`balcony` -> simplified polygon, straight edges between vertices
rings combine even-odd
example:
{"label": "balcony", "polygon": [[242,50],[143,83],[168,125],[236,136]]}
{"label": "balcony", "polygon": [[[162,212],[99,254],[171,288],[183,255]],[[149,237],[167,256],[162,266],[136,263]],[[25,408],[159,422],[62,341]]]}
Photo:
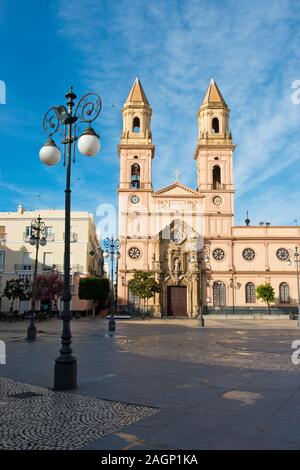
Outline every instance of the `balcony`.
{"label": "balcony", "polygon": [[131,183],[130,182],[126,183],[123,182],[118,185],[118,189],[129,189],[134,192],[135,191],[141,189],[153,189],[153,187],[151,183],[142,183],[141,181],[139,188],[132,187]]}
{"label": "balcony", "polygon": [[51,265],[44,265],[42,269],[43,272],[53,272],[54,270],[53,265],[49,266]]}
{"label": "balcony", "polygon": [[[74,232],[73,231],[70,235],[70,242],[77,242],[78,238],[78,234]],[[63,234],[63,240],[65,240],[65,231]]]}
{"label": "balcony", "polygon": [[51,234],[47,234],[46,237],[47,242],[54,242],[55,240],[55,234],[53,233],[49,233]]}
{"label": "balcony", "polygon": [[15,264],[15,272],[19,272],[22,271],[20,272],[29,271],[33,271],[34,267],[33,265],[29,264]]}
{"label": "balcony", "polygon": [[214,183],[216,184],[211,184],[210,187],[211,190],[217,190],[215,191],[221,190],[225,190],[229,188],[231,186],[229,185],[228,185],[220,183]]}
{"label": "balcony", "polygon": [[[71,265],[70,270],[71,273],[83,273],[83,266],[79,265]],[[64,271],[64,267],[63,265],[59,265],[55,264],[57,265],[53,265],[52,270],[61,273]]]}
{"label": "balcony", "polygon": [[[47,242],[51,242],[55,241],[55,234],[53,233],[49,233],[51,234],[47,234],[46,238]],[[23,241],[27,243],[29,243],[30,237],[29,233],[23,232]],[[0,242],[1,240],[1,235],[0,237]]]}

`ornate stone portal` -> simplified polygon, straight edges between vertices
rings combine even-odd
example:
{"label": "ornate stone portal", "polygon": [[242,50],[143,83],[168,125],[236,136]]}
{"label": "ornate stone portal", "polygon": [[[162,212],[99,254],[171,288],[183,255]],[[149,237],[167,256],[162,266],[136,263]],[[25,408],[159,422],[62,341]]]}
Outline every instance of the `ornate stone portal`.
{"label": "ornate stone portal", "polygon": [[[175,219],[170,226],[160,232],[157,241],[157,246],[159,255],[154,265],[154,270],[161,287],[161,292],[156,301],[154,308],[156,315],[169,316],[181,316],[196,317],[199,312],[201,289],[201,273],[200,262],[199,235],[180,220]],[[169,289],[172,287],[186,287],[180,293],[182,302],[177,305],[175,300],[175,309],[171,308],[173,301],[172,296],[176,295],[176,289]],[[171,237],[164,237],[164,234],[169,231]]]}

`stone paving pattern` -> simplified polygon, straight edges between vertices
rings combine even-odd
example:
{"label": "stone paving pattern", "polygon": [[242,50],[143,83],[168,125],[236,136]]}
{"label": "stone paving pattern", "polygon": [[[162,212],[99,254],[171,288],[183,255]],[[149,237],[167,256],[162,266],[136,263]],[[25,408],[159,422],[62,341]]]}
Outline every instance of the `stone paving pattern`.
{"label": "stone paving pattern", "polygon": [[101,437],[117,431],[121,428],[157,412],[155,408],[140,406],[115,401],[101,400],[93,397],[77,395],[63,392],[54,392],[41,387],[29,385],[5,378],[0,378],[0,450],[67,450],[78,449]]}
{"label": "stone paving pattern", "polygon": [[[97,319],[81,319],[72,321],[74,355],[78,358],[78,390],[68,395],[100,400],[107,400],[138,405],[147,409],[153,407],[160,411],[130,424],[122,423],[103,437],[87,442],[81,447],[76,443],[77,448],[87,449],[300,449],[300,365],[296,366],[291,363],[291,342],[300,338],[300,333],[294,321],[207,321],[205,330],[197,329],[197,322],[166,320],[117,322],[117,333],[113,336],[107,335],[107,322]],[[54,360],[58,353],[61,324],[58,319],[38,324],[38,342],[29,344],[24,340],[27,325],[23,323],[12,324],[0,323],[0,338],[7,342],[7,365],[0,367],[0,375],[20,382],[31,383],[44,389],[53,385]],[[22,403],[28,399],[19,399]]]}

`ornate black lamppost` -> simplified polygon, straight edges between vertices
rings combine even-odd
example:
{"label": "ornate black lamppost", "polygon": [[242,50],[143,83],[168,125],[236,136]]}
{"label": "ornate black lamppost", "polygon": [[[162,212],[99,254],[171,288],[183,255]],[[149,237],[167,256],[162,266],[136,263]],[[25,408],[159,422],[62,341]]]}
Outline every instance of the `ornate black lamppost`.
{"label": "ornate black lamppost", "polygon": [[[66,106],[62,105],[51,107],[44,117],[43,124],[43,129],[48,134],[48,139],[45,145],[40,149],[40,158],[45,164],[50,166],[56,164],[60,159],[60,151],[51,137],[58,131],[63,131],[63,138],[60,143],[64,146],[64,164],[66,168],[65,213],[64,267],[64,287],[62,300],[64,304],[62,318],[63,322],[62,341],[62,345],[60,353],[55,362],[54,390],[70,390],[77,388],[77,365],[76,358],[72,355],[71,340],[72,338],[70,324],[71,317],[70,304],[71,300],[70,277],[70,233],[71,211],[71,191],[70,187],[71,177],[71,163],[75,161],[75,148],[74,143],[78,139],[78,148],[81,153],[87,156],[93,156],[99,152],[100,148],[100,139],[91,126],[91,124],[98,116],[101,110],[101,99],[96,93],[89,93],[83,96],[79,101],[74,111],[73,110],[75,105],[74,101],[77,97],[71,87],[66,96],[67,101]],[[77,127],[79,122],[87,124],[87,127],[79,138],[77,136]]]}
{"label": "ornate black lamppost", "polygon": [[[293,260],[296,266],[297,288],[298,306],[298,316],[297,325],[299,329],[300,327],[300,288],[299,273],[300,253],[297,246],[296,246],[294,250],[290,249],[289,252],[290,252],[290,256],[288,260],[288,264],[291,265]],[[291,257],[292,255],[293,259],[292,261]]]}
{"label": "ornate black lamppost", "polygon": [[[116,303],[117,292],[115,296],[114,279],[114,259],[116,258],[118,264],[118,259],[120,258],[119,245],[119,241],[116,237],[115,239],[113,236],[111,238],[107,237],[104,241],[104,248],[105,246],[106,250],[104,253],[104,257],[109,257],[110,255],[111,280],[111,284],[112,290],[111,288],[112,310],[114,313],[116,306],[115,301]],[[117,275],[118,277],[118,272]]]}
{"label": "ornate black lamppost", "polygon": [[[203,313],[203,302],[201,302],[201,304],[199,307],[198,323],[198,327],[203,328],[205,327],[205,323]],[[201,260],[204,264],[205,268],[208,263],[209,263],[210,259],[209,255],[207,250],[204,249],[201,253]]]}
{"label": "ornate black lamppost", "polygon": [[27,341],[35,341],[36,339],[35,313],[36,296],[37,274],[39,245],[44,246],[47,244],[46,235],[46,228],[45,224],[41,219],[39,214],[38,218],[31,221],[29,242],[31,246],[35,246],[36,250],[34,272],[32,286],[32,291],[31,310],[30,321],[27,332]]}

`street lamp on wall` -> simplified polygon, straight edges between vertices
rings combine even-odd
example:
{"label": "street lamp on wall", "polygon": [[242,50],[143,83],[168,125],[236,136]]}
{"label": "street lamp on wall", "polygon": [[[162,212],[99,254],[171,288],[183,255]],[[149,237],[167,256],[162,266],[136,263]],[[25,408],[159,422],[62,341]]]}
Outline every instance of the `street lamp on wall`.
{"label": "street lamp on wall", "polygon": [[31,246],[35,246],[35,262],[33,279],[32,288],[31,311],[30,317],[30,321],[27,332],[27,341],[36,341],[35,311],[36,297],[37,276],[38,258],[39,246],[44,246],[47,244],[46,235],[46,228],[45,224],[41,219],[39,214],[38,218],[31,221],[29,242]]}
{"label": "street lamp on wall", "polygon": [[[45,115],[43,121],[43,128],[49,138],[41,149],[39,153],[40,158],[43,163],[49,166],[53,166],[60,161],[61,155],[60,150],[53,139],[53,135],[62,130],[63,138],[61,141],[64,149],[64,164],[66,168],[65,209],[65,229],[64,252],[64,286],[62,299],[64,304],[62,316],[63,323],[62,340],[62,345],[60,353],[55,362],[54,387],[55,390],[71,390],[77,388],[77,363],[76,359],[72,354],[72,350],[71,346],[72,338],[70,324],[71,316],[70,305],[71,299],[70,276],[70,234],[71,212],[71,163],[75,161],[75,149],[74,145],[77,140],[78,148],[79,152],[88,157],[95,155],[100,149],[100,139],[90,124],[99,116],[101,109],[101,98],[95,93],[89,93],[83,96],[78,102],[74,111],[76,95],[71,87],[65,96],[67,100],[66,106],[62,105],[51,107]],[[85,123],[87,127],[80,137],[77,137],[78,123]]]}
{"label": "street lamp on wall", "polygon": [[[205,325],[203,313],[203,303],[202,301],[200,306],[199,306],[198,325],[201,328],[205,327]],[[205,263],[206,266],[209,263],[210,259],[209,255],[207,251],[205,251],[201,253],[201,261]]]}

